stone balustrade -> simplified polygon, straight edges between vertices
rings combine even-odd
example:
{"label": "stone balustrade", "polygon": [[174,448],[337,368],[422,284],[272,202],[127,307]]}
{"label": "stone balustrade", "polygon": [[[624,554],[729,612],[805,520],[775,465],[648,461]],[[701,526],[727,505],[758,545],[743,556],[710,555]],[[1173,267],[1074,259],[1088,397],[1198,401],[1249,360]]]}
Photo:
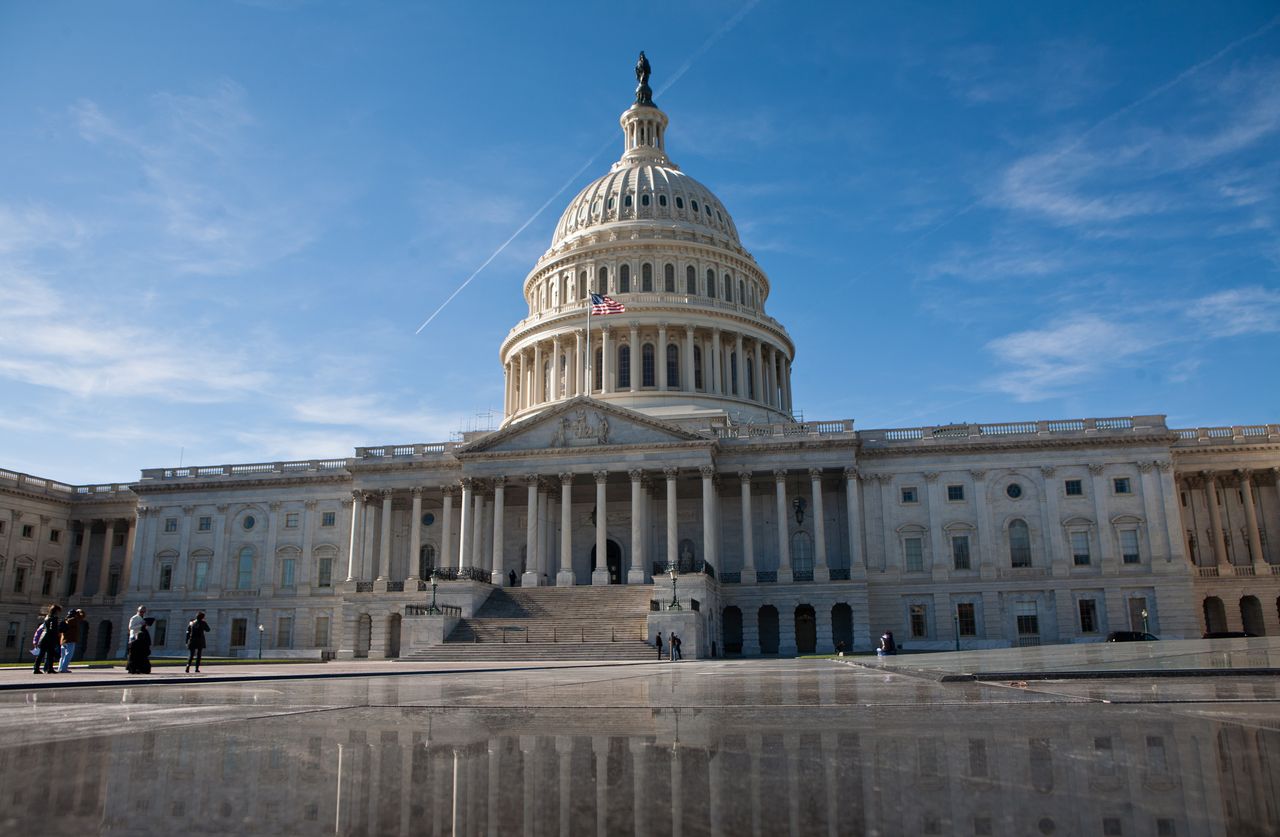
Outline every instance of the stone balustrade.
{"label": "stone balustrade", "polygon": [[108,499],[124,499],[132,497],[132,491],[129,485],[120,483],[84,485],[71,485],[23,473],[0,469],[0,485],[28,492],[40,494],[66,501],[82,501]]}
{"label": "stone balustrade", "polygon": [[1168,432],[1164,417],[1159,415],[1144,416],[1015,422],[991,424],[957,424],[908,428],[875,429],[859,431],[858,437],[865,447],[879,447],[906,443],[915,445],[950,444],[957,442],[1005,441],[1015,437],[1089,437],[1104,434],[1110,435],[1163,434]]}
{"label": "stone balustrade", "polygon": [[346,469],[354,460],[344,458],[340,459],[319,459],[296,461],[283,461],[226,465],[143,469],[141,473],[141,481],[161,480],[200,479],[224,476],[229,477],[263,476],[328,472]]}
{"label": "stone balustrade", "polygon": [[854,420],[745,424],[714,428],[715,437],[722,439],[741,439],[786,438],[801,436],[853,434],[854,430]]}
{"label": "stone balustrade", "polygon": [[1174,444],[1175,448],[1186,448],[1210,444],[1214,445],[1229,444],[1262,444],[1280,442],[1280,424],[1176,429],[1177,440]]}

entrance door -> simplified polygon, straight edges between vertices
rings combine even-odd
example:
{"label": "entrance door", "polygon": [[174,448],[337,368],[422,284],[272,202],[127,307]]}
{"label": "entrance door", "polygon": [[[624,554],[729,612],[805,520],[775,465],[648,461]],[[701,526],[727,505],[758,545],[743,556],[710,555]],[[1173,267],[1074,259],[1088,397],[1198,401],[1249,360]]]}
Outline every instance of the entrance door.
{"label": "entrance door", "polygon": [[1133,597],[1128,600],[1129,622],[1130,630],[1135,631],[1146,632],[1148,621],[1146,602],[1145,597]]}
{"label": "entrance door", "polygon": [[110,658],[111,648],[112,623],[107,620],[102,620],[99,625],[96,649],[96,654],[94,659],[105,660]]}
{"label": "entrance door", "polygon": [[[609,539],[606,543],[606,565],[609,575],[609,584],[621,584],[625,582],[622,576],[622,549],[616,541]],[[594,572],[597,567],[597,557],[594,545],[591,552],[591,568]]]}
{"label": "entrance door", "polygon": [[816,623],[815,612],[812,606],[806,605],[801,605],[796,608],[795,615],[795,630],[797,653],[802,654],[811,654],[816,652]]}

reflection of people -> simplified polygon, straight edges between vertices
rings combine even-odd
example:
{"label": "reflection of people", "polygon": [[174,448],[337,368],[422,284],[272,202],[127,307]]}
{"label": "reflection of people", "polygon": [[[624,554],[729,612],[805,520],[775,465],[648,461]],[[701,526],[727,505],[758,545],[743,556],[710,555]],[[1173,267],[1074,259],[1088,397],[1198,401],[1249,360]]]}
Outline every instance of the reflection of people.
{"label": "reflection of people", "polygon": [[150,656],[152,643],[149,627],[155,622],[154,617],[145,617],[136,637],[129,643],[126,669],[129,674],[149,674],[151,670]]}
{"label": "reflection of people", "polygon": [[205,620],[205,613],[202,611],[197,614],[196,618],[189,622],[186,631],[186,644],[189,651],[189,656],[186,667],[186,672],[190,672],[193,660],[195,665],[195,671],[199,674],[202,657],[202,653],[206,646],[206,635],[211,628]]}
{"label": "reflection of people", "polygon": [[881,656],[896,655],[897,649],[891,630],[885,630],[880,639],[880,643],[877,649],[877,656]]}

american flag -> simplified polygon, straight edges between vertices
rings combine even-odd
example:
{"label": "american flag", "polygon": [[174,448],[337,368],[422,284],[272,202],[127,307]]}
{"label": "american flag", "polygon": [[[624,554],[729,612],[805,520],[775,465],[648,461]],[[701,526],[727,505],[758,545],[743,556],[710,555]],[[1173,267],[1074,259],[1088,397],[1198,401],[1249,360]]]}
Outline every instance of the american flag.
{"label": "american flag", "polygon": [[604,315],[624,313],[626,309],[622,304],[607,296],[594,293],[591,294],[591,313],[594,315]]}

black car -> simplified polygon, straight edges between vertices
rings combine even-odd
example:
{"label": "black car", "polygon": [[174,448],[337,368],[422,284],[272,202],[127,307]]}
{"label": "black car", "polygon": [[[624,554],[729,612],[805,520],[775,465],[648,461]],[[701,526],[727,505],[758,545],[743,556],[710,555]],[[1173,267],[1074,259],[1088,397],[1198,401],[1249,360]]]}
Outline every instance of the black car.
{"label": "black car", "polygon": [[1114,631],[1109,633],[1106,639],[1107,642],[1139,642],[1158,641],[1158,637],[1149,633],[1138,631]]}
{"label": "black car", "polygon": [[1253,638],[1258,635],[1249,632],[1241,631],[1214,631],[1212,632],[1205,632],[1202,636],[1203,639],[1248,638]]}

